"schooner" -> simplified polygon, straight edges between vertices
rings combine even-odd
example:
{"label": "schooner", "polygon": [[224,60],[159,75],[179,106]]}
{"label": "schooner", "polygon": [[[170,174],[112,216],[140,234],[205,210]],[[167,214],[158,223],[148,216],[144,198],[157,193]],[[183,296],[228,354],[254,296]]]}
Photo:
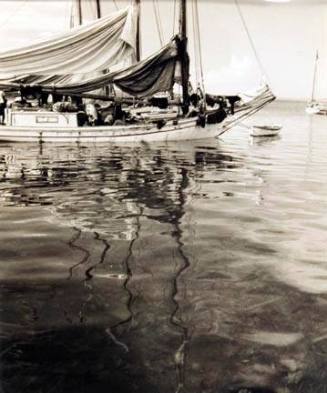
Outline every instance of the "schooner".
{"label": "schooner", "polygon": [[[74,0],[75,13],[77,9],[78,26],[74,23],[68,32],[24,47],[0,53],[0,89],[9,96],[14,94],[18,97],[6,111],[5,124],[0,126],[0,140],[18,142],[79,142],[83,143],[102,142],[140,142],[189,140],[217,137],[260,109],[275,98],[267,84],[253,95],[226,96],[205,94],[203,85],[192,91],[190,81],[187,28],[187,3],[192,4],[193,13],[197,13],[197,0],[179,0],[179,32],[157,52],[142,60],[140,53],[140,0],[133,0],[129,6],[105,16],[101,15],[101,2],[97,0],[87,0],[96,7],[97,19],[83,23],[82,0]],[[182,95],[176,95],[173,91],[175,83],[181,85]],[[200,41],[200,30],[198,25],[196,33]]]}

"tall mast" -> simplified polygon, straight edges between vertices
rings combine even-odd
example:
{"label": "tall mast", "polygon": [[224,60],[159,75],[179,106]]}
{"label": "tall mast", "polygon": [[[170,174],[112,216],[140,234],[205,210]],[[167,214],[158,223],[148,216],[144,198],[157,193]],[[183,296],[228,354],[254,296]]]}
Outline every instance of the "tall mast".
{"label": "tall mast", "polygon": [[100,0],[96,0],[97,17],[99,20],[101,17],[101,11]]}
{"label": "tall mast", "polygon": [[[96,0],[96,7],[97,19],[100,19],[102,17],[101,8],[100,0]],[[103,88],[105,96],[109,96],[110,92],[110,87],[112,86],[108,85],[110,86],[106,86]],[[104,70],[103,73],[104,75],[106,72],[106,70]]]}
{"label": "tall mast", "polygon": [[82,7],[81,0],[78,0],[78,15],[79,25],[82,25]]}
{"label": "tall mast", "polygon": [[140,27],[140,13],[141,11],[140,0],[134,0],[137,11],[137,17],[136,30],[137,28],[136,37],[136,60],[138,63],[141,59],[141,46]]}
{"label": "tall mast", "polygon": [[187,49],[187,27],[186,4],[186,0],[180,0],[180,5],[179,28],[179,39],[180,37],[179,53],[181,65],[182,88],[183,100],[183,113],[186,114],[189,108],[189,96],[188,92],[189,78],[189,59]]}

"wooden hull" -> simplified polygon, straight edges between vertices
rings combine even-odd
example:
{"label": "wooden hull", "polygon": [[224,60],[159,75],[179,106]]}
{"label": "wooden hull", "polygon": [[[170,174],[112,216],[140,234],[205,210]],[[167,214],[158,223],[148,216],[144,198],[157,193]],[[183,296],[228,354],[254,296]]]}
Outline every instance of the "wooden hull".
{"label": "wooden hull", "polygon": [[[67,143],[108,143],[161,142],[204,139],[216,137],[222,134],[236,125],[241,121],[257,112],[274,99],[274,98],[267,86],[263,91],[246,104],[239,108],[235,108],[235,114],[227,116],[225,120],[220,123],[212,124],[207,124],[203,127],[197,125],[198,117],[175,119],[167,119],[167,121],[163,126],[159,127],[158,123],[151,122],[132,125],[103,126],[85,127],[72,126],[70,121],[64,121],[67,116],[72,116],[65,113],[54,113],[36,112],[28,115],[35,123],[28,125],[24,111],[14,114],[16,119],[12,119],[13,113],[9,113],[7,117],[11,125],[0,125],[0,141],[8,142]],[[218,109],[212,109],[207,112],[207,115],[214,114]],[[65,125],[61,126],[63,120]]]}
{"label": "wooden hull", "polygon": [[181,119],[176,126],[173,122],[169,122],[160,129],[155,125],[151,124],[147,125],[113,126],[80,127],[64,128],[8,126],[0,126],[0,141],[19,142],[37,142],[41,143],[45,142],[68,143],[100,143],[113,142],[124,143],[162,141],[195,140],[215,137],[225,132],[228,127],[226,123],[207,125],[203,128],[196,125],[196,119]]}

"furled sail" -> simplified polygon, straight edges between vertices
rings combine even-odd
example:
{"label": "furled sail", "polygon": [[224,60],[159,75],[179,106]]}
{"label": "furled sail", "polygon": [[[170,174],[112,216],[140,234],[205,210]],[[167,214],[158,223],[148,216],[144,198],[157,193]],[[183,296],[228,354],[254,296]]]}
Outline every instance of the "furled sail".
{"label": "furled sail", "polygon": [[135,7],[130,6],[98,20],[73,29],[67,33],[56,36],[54,38],[21,48],[0,53],[0,80],[23,79],[32,75],[36,83],[38,74],[41,81],[46,76],[56,77],[62,80],[68,75],[81,75],[106,70],[122,62],[135,51],[136,29],[134,25],[135,17]]}
{"label": "furled sail", "polygon": [[[113,12],[114,6],[118,9],[117,5],[114,1],[96,0],[71,0],[70,27],[71,28],[91,22],[109,14]],[[120,68],[122,68],[139,61],[139,19],[140,9],[137,0],[132,0],[131,4],[134,8],[134,12],[129,15],[133,15],[133,20],[128,24],[131,30],[129,35],[124,37],[124,38],[134,49],[130,56],[124,59],[124,62],[121,61]],[[88,79],[106,72],[108,71],[103,69],[103,72],[95,72],[92,74],[77,76],[73,78],[66,78],[60,81],[68,83],[75,82]],[[109,85],[98,91],[97,93],[107,94],[110,90],[112,93],[112,85]]]}
{"label": "furled sail", "polygon": [[[52,77],[40,83],[33,83],[33,87],[42,89],[45,92],[67,95],[72,94],[78,94],[95,90],[112,82],[123,91],[133,96],[140,97],[144,97],[152,95],[160,91],[166,91],[171,89],[174,83],[175,67],[178,56],[177,43],[177,39],[173,39],[159,51],[142,61],[117,71],[113,71],[74,83],[67,83],[66,80],[60,81],[61,80],[54,81]],[[19,83],[25,83],[24,79],[13,79],[9,82],[0,82],[0,88],[19,88]]]}

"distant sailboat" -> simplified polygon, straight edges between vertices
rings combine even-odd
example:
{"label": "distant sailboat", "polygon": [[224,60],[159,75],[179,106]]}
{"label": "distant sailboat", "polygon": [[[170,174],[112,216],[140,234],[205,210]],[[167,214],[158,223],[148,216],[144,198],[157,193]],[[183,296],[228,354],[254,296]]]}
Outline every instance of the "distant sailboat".
{"label": "distant sailboat", "polygon": [[313,81],[312,91],[310,103],[309,101],[306,108],[306,112],[309,114],[314,114],[327,115],[327,102],[319,101],[317,101],[316,97],[317,81],[317,77],[319,61],[319,54],[318,50],[317,50],[315,58],[314,70]]}
{"label": "distant sailboat", "polygon": [[[29,46],[0,53],[0,88],[9,94],[15,92],[21,95],[20,106],[15,105],[7,110],[6,124],[0,127],[0,140],[20,142],[32,141],[45,142],[110,142],[167,141],[201,139],[220,135],[260,109],[275,98],[267,84],[251,95],[227,96],[205,94],[203,85],[194,92],[190,92],[186,7],[187,0],[179,0],[179,33],[158,51],[145,59],[140,60],[140,0],[134,0],[130,6],[105,16],[101,15],[101,2],[74,0],[79,25],[68,32]],[[83,24],[83,7],[87,3],[96,10],[96,19]],[[175,82],[182,86],[182,96],[170,96]],[[192,0],[193,19],[198,22],[197,0]],[[26,103],[28,97],[35,97],[40,104],[28,107]],[[120,93],[107,91],[99,94],[106,86],[115,86]],[[197,25],[194,35],[200,43],[200,30]],[[48,105],[43,101],[48,97]],[[52,100],[58,102],[52,105]]]}

